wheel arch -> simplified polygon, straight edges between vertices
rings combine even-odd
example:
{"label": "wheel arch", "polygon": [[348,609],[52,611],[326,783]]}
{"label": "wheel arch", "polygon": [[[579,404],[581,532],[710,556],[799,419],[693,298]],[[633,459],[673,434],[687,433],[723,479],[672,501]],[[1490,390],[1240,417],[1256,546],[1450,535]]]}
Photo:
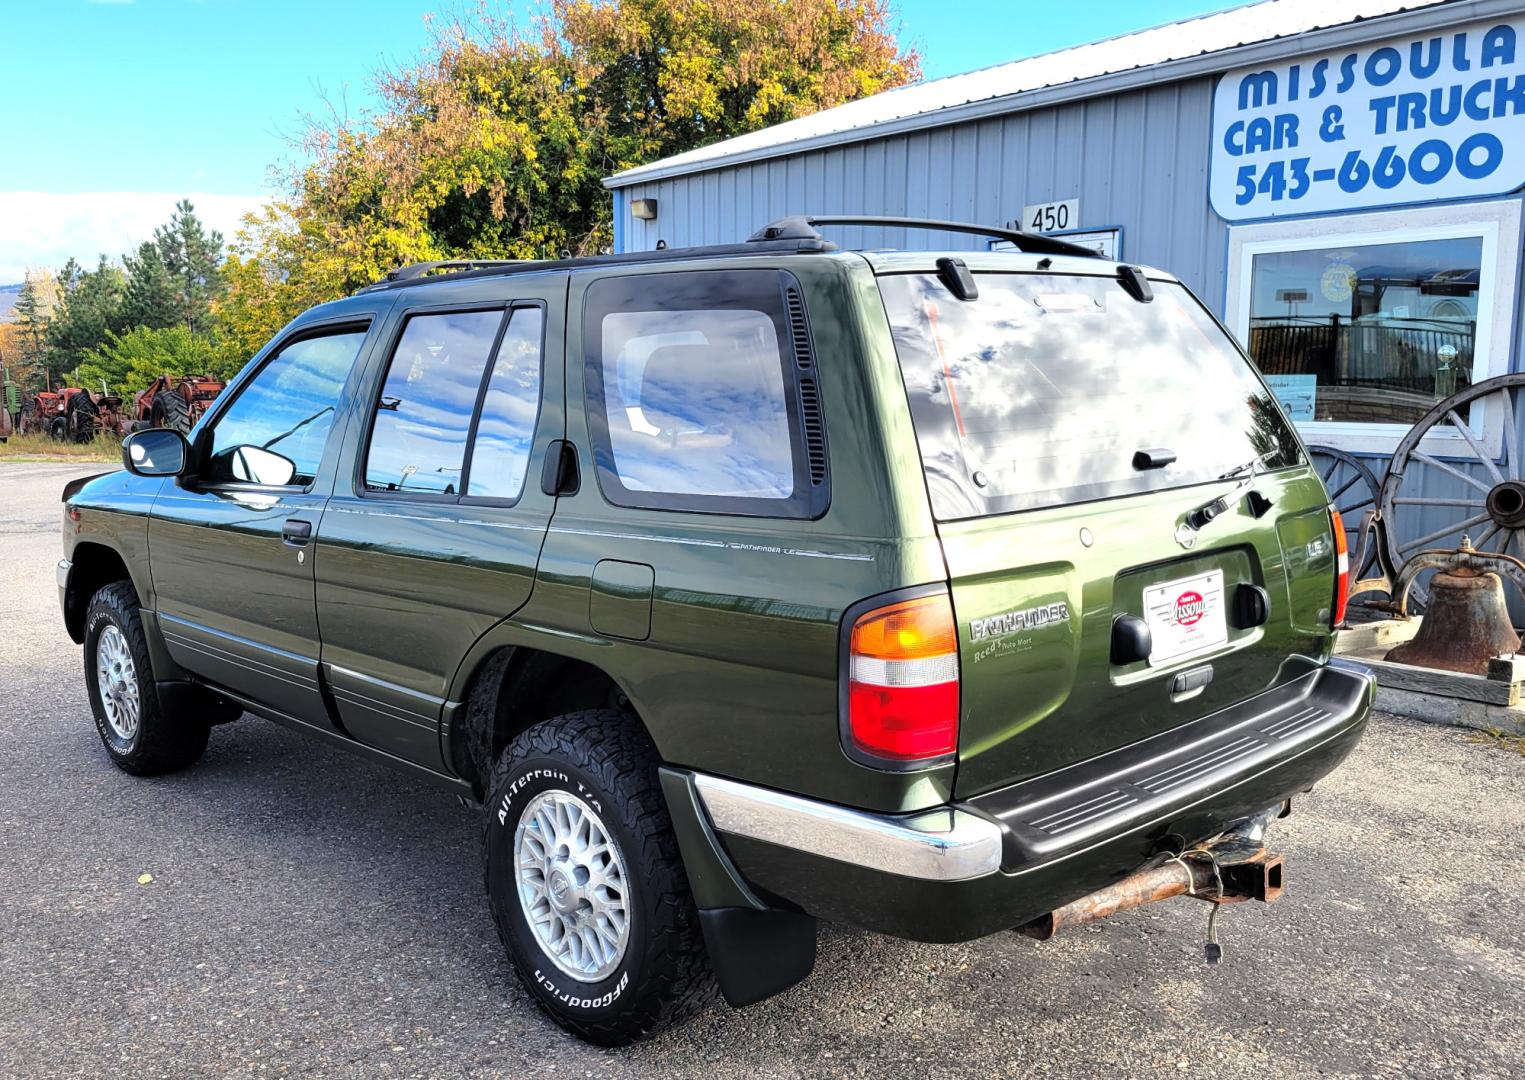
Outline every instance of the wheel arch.
{"label": "wheel arch", "polygon": [[141,603],[145,597],[144,589],[133,576],[125,559],[119,551],[110,545],[92,539],[76,543],[71,553],[71,562],[62,599],[65,625],[71,639],[76,643],[83,643],[85,615],[91,599],[100,588],[117,581],[125,581],[132,585]]}
{"label": "wheel arch", "polygon": [[486,783],[503,748],[519,733],[538,722],[569,712],[608,707],[624,710],[651,733],[620,682],[601,666],[566,653],[525,644],[502,644],[478,657],[462,679],[463,693],[449,712],[444,727],[446,761],[450,768],[470,783],[480,799],[484,796]]}

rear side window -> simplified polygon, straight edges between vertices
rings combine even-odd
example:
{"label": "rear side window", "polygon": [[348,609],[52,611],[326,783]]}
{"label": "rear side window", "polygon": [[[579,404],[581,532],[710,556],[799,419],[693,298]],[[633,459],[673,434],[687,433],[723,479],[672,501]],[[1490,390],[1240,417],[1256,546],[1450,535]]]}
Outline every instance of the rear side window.
{"label": "rear side window", "polygon": [[408,319],[391,361],[377,406],[365,470],[365,486],[368,491],[459,495],[462,491],[470,424],[488,361],[506,313],[496,310],[416,315]]}
{"label": "rear side window", "polygon": [[470,456],[467,494],[476,498],[517,499],[522,494],[540,405],[544,313],[537,307],[514,308],[500,344],[487,382]]}
{"label": "rear side window", "polygon": [[607,499],[621,505],[771,516],[813,516],[824,508],[824,444],[816,437],[821,459],[813,468],[805,434],[818,432],[820,417],[802,307],[793,279],[774,270],[677,273],[609,278],[588,288],[584,326],[589,411],[600,483]]}
{"label": "rear side window", "polygon": [[304,487],[314,481],[332,423],[339,395],[366,335],[364,329],[301,338],[283,347],[254,374],[214,424],[206,478],[211,482],[245,482]]}
{"label": "rear side window", "polygon": [[[934,275],[899,275],[880,278],[936,517],[951,520],[1155,491],[1211,481],[1251,464],[1269,470],[1298,463],[1299,447],[1286,419],[1236,346],[1182,286],[1154,281],[1152,303],[1137,302],[1111,277],[977,273],[979,296],[975,301],[960,301]],[[1169,449],[1177,459],[1165,468],[1135,469],[1134,454],[1144,449]]]}

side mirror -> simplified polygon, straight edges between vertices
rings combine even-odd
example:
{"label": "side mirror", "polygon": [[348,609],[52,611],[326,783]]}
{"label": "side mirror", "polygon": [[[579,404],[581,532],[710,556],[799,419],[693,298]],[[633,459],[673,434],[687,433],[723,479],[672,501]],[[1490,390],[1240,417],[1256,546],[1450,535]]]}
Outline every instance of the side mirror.
{"label": "side mirror", "polygon": [[291,483],[296,471],[295,463],[282,455],[261,447],[250,445],[240,445],[228,451],[228,469],[233,480],[267,486],[285,486]]}
{"label": "side mirror", "polygon": [[150,428],[130,434],[122,443],[123,466],[134,474],[147,477],[177,477],[186,474],[191,455],[189,443],[181,433],[168,428]]}

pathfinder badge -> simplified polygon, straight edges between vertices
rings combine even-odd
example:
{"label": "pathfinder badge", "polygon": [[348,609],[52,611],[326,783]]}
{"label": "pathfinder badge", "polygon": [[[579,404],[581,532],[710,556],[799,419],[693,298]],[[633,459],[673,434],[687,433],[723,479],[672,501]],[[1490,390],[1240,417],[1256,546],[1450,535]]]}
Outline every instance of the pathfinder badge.
{"label": "pathfinder badge", "polygon": [[970,620],[971,639],[976,642],[1043,627],[1052,623],[1067,621],[1071,618],[1067,602],[1057,602],[1008,612],[980,619]]}

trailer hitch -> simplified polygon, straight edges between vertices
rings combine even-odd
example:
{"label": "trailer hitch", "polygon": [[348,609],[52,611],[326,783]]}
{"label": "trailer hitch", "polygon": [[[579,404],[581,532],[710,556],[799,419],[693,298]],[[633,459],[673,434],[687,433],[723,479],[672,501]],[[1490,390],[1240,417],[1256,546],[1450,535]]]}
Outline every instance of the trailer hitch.
{"label": "trailer hitch", "polygon": [[1207,961],[1216,964],[1223,953],[1216,940],[1216,918],[1219,907],[1251,900],[1269,903],[1276,901],[1285,890],[1285,863],[1282,855],[1270,852],[1263,841],[1269,820],[1289,813],[1289,804],[1280,804],[1233,826],[1229,831],[1209,841],[1173,855],[1110,886],[1076,900],[1017,928],[1018,933],[1039,940],[1049,940],[1063,928],[1080,926],[1145,905],[1185,894],[1212,903],[1206,947]]}

